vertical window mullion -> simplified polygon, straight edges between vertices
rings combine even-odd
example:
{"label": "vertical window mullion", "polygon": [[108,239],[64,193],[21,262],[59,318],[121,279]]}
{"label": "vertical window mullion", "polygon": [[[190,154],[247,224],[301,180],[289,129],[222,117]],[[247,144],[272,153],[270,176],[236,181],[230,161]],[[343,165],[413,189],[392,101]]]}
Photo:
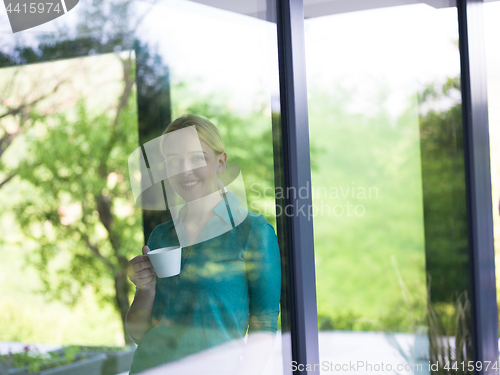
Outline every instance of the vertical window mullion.
{"label": "vertical window mullion", "polygon": [[[281,125],[277,132],[281,142],[280,153],[282,157],[283,177],[277,185],[284,193],[284,198],[277,201],[282,213],[278,219],[280,240],[286,252],[286,260],[287,276],[284,300],[288,306],[292,359],[297,368],[295,373],[304,374],[319,374],[319,359],[317,313],[315,278],[313,225],[312,219],[311,172],[307,101],[304,38],[304,17],[302,0],[277,0],[277,15],[281,113]],[[293,367],[284,357],[284,374],[290,374]],[[312,371],[308,371],[308,364],[312,366]]]}
{"label": "vertical window mullion", "polygon": [[[461,70],[466,178],[470,265],[472,296],[472,331],[475,361],[498,363],[498,311],[496,297],[495,263],[492,211],[490,159],[486,75],[486,63],[483,26],[483,0],[457,0],[458,9],[461,64]],[[487,371],[481,370],[481,374],[498,374],[498,370],[491,367]]]}

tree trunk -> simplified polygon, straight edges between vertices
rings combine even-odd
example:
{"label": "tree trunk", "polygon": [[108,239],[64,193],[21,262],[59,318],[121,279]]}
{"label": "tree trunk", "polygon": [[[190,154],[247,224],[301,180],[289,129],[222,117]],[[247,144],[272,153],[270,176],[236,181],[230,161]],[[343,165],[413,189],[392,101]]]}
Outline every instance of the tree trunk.
{"label": "tree trunk", "polygon": [[120,315],[122,322],[123,331],[125,342],[128,344],[133,342],[131,338],[126,329],[126,315],[130,306],[128,297],[130,289],[126,272],[126,264],[124,267],[122,264],[124,259],[127,264],[125,257],[122,260],[120,256],[120,262],[121,268],[115,276],[114,280],[115,282],[115,299],[116,307]]}

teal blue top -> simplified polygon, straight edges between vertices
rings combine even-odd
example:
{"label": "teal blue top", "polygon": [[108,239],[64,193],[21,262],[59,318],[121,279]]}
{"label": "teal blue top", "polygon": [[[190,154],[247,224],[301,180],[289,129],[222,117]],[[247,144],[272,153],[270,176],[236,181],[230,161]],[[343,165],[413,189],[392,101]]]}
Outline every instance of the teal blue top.
{"label": "teal blue top", "polygon": [[[197,241],[204,236],[210,239],[182,249],[181,273],[177,276],[157,279],[153,318],[160,320],[159,324],[146,333],[138,345],[131,368],[131,374],[164,364],[224,343],[240,342],[247,332],[276,332],[279,309],[281,286],[280,253],[274,229],[263,216],[246,210],[239,206],[240,201],[231,193],[227,193],[227,200],[222,200],[213,210],[215,214],[202,230]],[[147,243],[150,249],[179,245],[178,234],[182,236],[182,209],[179,218],[159,225],[154,229]],[[222,234],[211,238],[215,230]]]}

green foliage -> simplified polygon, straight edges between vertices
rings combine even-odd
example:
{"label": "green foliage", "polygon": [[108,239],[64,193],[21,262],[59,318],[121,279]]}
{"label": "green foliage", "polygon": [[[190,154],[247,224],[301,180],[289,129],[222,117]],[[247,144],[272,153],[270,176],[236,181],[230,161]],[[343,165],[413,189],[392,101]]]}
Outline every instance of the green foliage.
{"label": "green foliage", "polygon": [[[58,300],[73,306],[81,300],[83,289],[91,288],[103,305],[113,305],[124,321],[132,291],[126,273],[128,260],[139,252],[143,242],[141,211],[135,206],[130,186],[128,172],[128,156],[138,146],[136,100],[133,88],[134,78],[133,59],[129,57],[109,62],[123,68],[123,82],[118,78],[114,83],[116,98],[110,100],[112,107],[96,110],[90,103],[92,98],[86,97],[80,99],[74,108],[43,118],[25,134],[25,157],[18,166],[18,175],[22,181],[18,186],[23,197],[14,210],[16,221],[23,234],[19,246],[33,246],[34,250],[25,259],[38,270],[42,286],[39,291],[48,299]],[[106,59],[116,59],[111,54]],[[117,90],[122,83],[122,91]]]}
{"label": "green foliage", "polygon": [[[409,103],[408,109],[394,120],[385,112],[383,94],[379,112],[371,115],[350,112],[346,109],[354,93],[338,90],[333,94],[311,88],[310,109],[311,137],[327,150],[321,159],[319,171],[312,174],[313,186],[332,188],[376,187],[379,195],[360,200],[356,195],[317,196],[313,201],[317,206],[363,205],[366,213],[360,217],[320,213],[314,218],[318,305],[320,329],[341,329],[414,332],[427,324],[426,270],[431,274],[431,294],[434,302],[441,301],[450,302],[456,291],[464,290],[467,286],[466,226],[461,106],[460,101],[460,79],[450,77],[444,84],[428,86]],[[440,312],[438,302],[435,307],[445,323],[447,314]]]}
{"label": "green foliage", "polygon": [[[452,303],[441,303],[433,304],[429,297],[428,304],[429,328],[429,342],[430,362],[435,363],[440,362],[437,371],[433,372],[437,375],[454,374],[472,374],[468,366],[463,367],[459,365],[464,362],[468,363],[473,360],[473,351],[470,316],[470,302],[468,294],[465,290],[464,292],[456,294],[452,297]],[[454,337],[454,343],[452,344],[450,337]],[[448,364],[449,369],[444,368]]]}
{"label": "green foliage", "polygon": [[[325,151],[317,157],[318,169],[311,174],[314,192],[313,204],[319,207],[314,219],[318,314],[331,319],[322,326],[337,329],[372,330],[414,332],[418,326],[425,325],[425,264],[418,121],[416,98],[410,101],[407,110],[397,118],[391,118],[386,110],[382,99],[378,112],[371,115],[350,111],[348,104],[354,101],[354,93],[338,90],[332,94],[311,86],[309,104],[311,138]],[[354,206],[364,207],[358,209],[359,216],[354,214]],[[347,204],[351,205],[349,214]]]}
{"label": "green foliage", "polygon": [[[128,106],[120,120],[120,126],[113,128],[112,120],[105,114],[92,115],[88,113],[84,102],[80,101],[76,109],[76,120],[71,121],[65,113],[47,122],[45,130],[30,142],[30,158],[39,165],[35,168],[27,168],[31,161],[25,161],[20,169],[19,176],[34,186],[37,193],[26,197],[16,212],[17,219],[26,237],[38,242],[39,248],[29,261],[40,270],[46,293],[71,304],[75,303],[80,294],[79,290],[86,285],[92,285],[103,300],[111,301],[114,297],[112,287],[109,282],[123,266],[120,262],[135,253],[140,246],[140,211],[129,202],[133,202],[128,180],[127,161],[128,155],[136,146],[134,134],[137,128],[133,104]],[[49,264],[58,254],[60,259],[65,259],[56,271],[58,278],[52,279]],[[126,209],[131,214],[121,215],[113,212]],[[117,181],[110,183],[110,176]]]}
{"label": "green foliage", "polygon": [[462,111],[460,100],[460,78],[447,79],[440,90],[430,85],[421,96],[420,106],[427,109],[420,117],[421,151],[422,157],[422,182],[423,188],[426,255],[427,272],[430,276],[430,292],[433,303],[441,302],[450,303],[454,295],[468,289],[468,269],[467,218],[466,207],[464,153],[463,146]]}
{"label": "green foliage", "polygon": [[361,312],[350,309],[336,309],[328,313],[322,313],[318,315],[318,329],[324,331],[335,330],[358,331],[368,331],[399,332],[404,331],[415,332],[426,325],[427,321],[425,299],[420,296],[412,296],[401,303],[395,303],[387,307],[387,313],[378,315],[369,310]]}
{"label": "green foliage", "polygon": [[358,331],[369,331],[376,330],[377,325],[374,321],[363,317],[361,314],[348,310],[349,311],[338,313],[334,313],[331,315],[318,315],[318,328],[322,331],[335,330]]}
{"label": "green foliage", "polygon": [[120,346],[122,347],[114,346],[71,346],[70,348],[79,352],[99,352],[103,353],[112,352],[117,352],[128,351],[135,347],[134,345],[129,345],[125,346]]}
{"label": "green foliage", "polygon": [[[10,367],[21,368],[26,367],[28,371],[35,373],[44,370],[60,366],[74,362],[79,351],[79,347],[70,347],[64,348],[62,352],[57,351],[46,353],[41,353],[36,346],[30,347],[32,346],[27,345],[22,352],[16,353],[10,353],[6,355],[0,356],[0,360]],[[78,359],[82,358],[84,356],[79,356]]]}
{"label": "green foliage", "polygon": [[[73,308],[56,301],[48,302],[43,297],[33,294],[30,289],[23,289],[23,293],[17,296],[17,302],[3,296],[1,304],[0,317],[1,324],[0,341],[11,341],[62,344],[66,345],[75,343],[93,345],[116,345],[123,343],[122,322],[117,318],[116,309],[113,304],[104,305],[97,303],[94,293],[86,293]],[[23,274],[23,283],[31,287],[37,284],[37,278],[31,274]],[[4,274],[12,280],[18,281],[19,270],[15,268],[12,273],[5,269]],[[4,290],[12,290],[12,282],[4,282]],[[11,268],[12,263],[8,263]]]}

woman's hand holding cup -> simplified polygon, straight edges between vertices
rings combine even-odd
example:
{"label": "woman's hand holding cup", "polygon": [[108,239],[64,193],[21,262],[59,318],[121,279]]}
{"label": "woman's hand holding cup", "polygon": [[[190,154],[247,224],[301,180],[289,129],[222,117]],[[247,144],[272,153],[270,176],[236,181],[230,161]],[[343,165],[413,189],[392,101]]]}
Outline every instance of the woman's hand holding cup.
{"label": "woman's hand holding cup", "polygon": [[156,285],[156,274],[153,269],[150,261],[147,255],[146,255],[150,250],[148,246],[144,246],[142,249],[142,255],[136,257],[129,261],[128,266],[128,275],[131,281],[136,285],[137,289],[147,290],[152,288],[154,289]]}

